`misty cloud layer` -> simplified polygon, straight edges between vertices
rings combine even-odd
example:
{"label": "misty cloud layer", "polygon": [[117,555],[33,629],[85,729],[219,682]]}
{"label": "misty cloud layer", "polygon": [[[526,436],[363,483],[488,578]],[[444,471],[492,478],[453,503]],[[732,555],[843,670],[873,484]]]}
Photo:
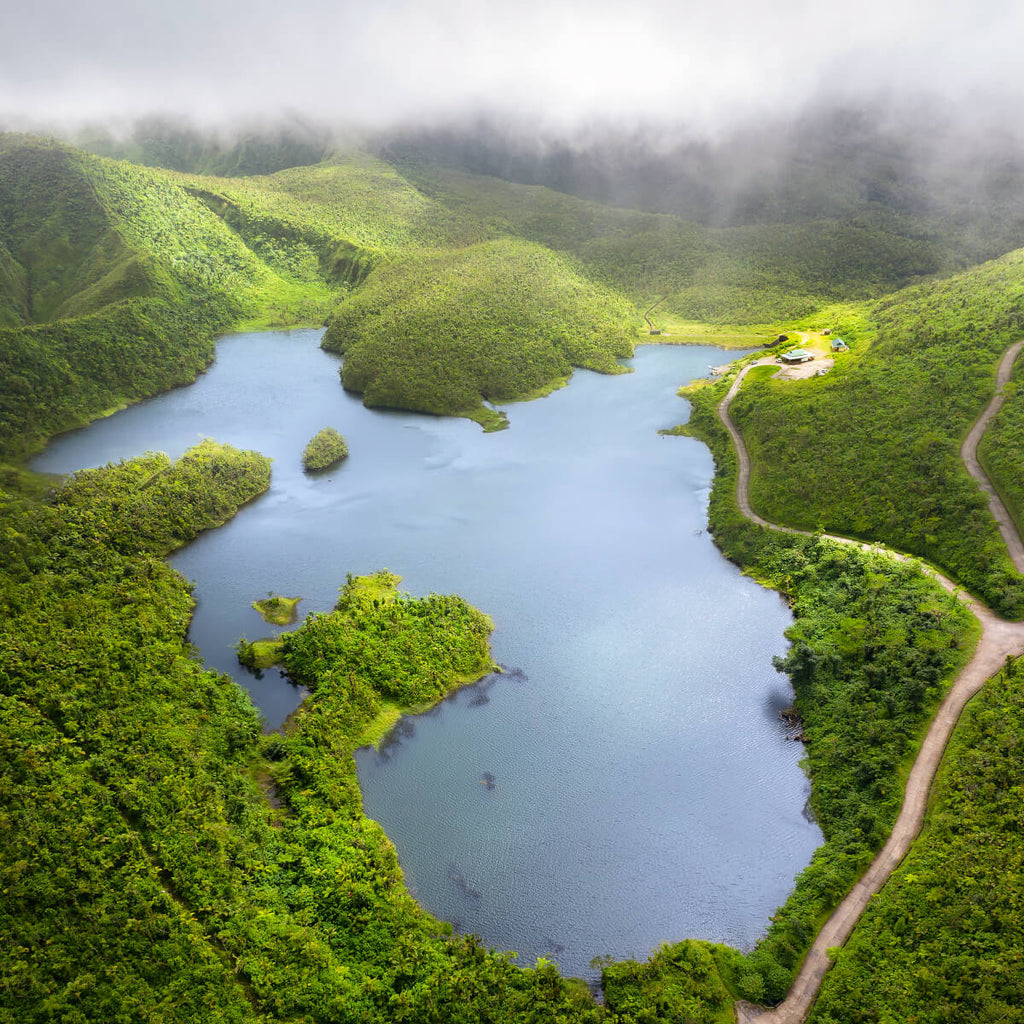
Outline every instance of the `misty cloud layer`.
{"label": "misty cloud layer", "polygon": [[846,102],[927,96],[951,103],[1009,107],[1024,98],[1024,77],[1017,66],[1024,33],[1024,6],[1016,0],[773,0],[634,0],[529,0],[500,4],[487,0],[294,0],[176,0],[175,4],[142,0],[39,0],[6,10],[0,40],[0,117],[44,120],[131,117],[155,111],[183,114],[209,125],[244,118],[294,115],[359,126],[406,124],[483,112],[554,131],[590,123],[677,122],[702,129],[796,111],[814,100]]}

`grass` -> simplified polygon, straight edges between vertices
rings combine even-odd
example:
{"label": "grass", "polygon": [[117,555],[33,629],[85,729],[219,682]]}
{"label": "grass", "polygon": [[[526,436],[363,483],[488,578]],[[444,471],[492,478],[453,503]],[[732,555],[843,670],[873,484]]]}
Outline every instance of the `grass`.
{"label": "grass", "polygon": [[746,349],[760,347],[781,333],[775,325],[750,325],[744,326],[711,324],[687,320],[671,314],[659,315],[657,309],[651,317],[656,327],[664,331],[662,335],[650,337],[650,343],[708,345],[728,349]]}
{"label": "grass", "polygon": [[273,594],[266,598],[253,602],[252,606],[263,618],[267,623],[277,625],[287,625],[293,623],[297,620],[297,606],[302,599],[301,597],[284,597]]}
{"label": "grass", "polygon": [[[943,282],[912,288],[877,303],[826,310],[804,324],[809,327],[831,326],[852,345],[827,377],[797,382],[767,380],[753,372],[732,405],[732,415],[744,437],[752,460],[751,502],[770,521],[880,541],[936,564],[1001,614],[1015,618],[1024,617],[1024,580],[1012,566],[979,487],[967,474],[958,455],[961,441],[992,395],[998,358],[1024,328],[1024,251],[1019,251]],[[1006,406],[994,438],[983,445],[997,486],[1013,494],[1023,451],[1024,435],[1009,427],[1019,415],[1016,397]]]}
{"label": "grass", "polygon": [[[1024,480],[1021,473],[1021,456],[1024,451],[1024,393],[1021,389],[1022,374],[1020,357],[1018,357],[1013,376],[1006,388],[1006,401],[986,432],[979,447],[979,460],[996,488],[1020,532],[1024,533]],[[1024,337],[1024,325],[1020,333]]]}
{"label": "grass", "polygon": [[281,660],[281,645],[277,638],[267,638],[239,644],[239,662],[249,668],[256,670],[263,670],[279,664]]}

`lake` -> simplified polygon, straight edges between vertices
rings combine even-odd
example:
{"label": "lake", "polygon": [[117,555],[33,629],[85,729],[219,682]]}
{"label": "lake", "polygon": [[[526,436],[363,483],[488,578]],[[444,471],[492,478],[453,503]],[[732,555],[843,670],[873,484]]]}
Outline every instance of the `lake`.
{"label": "lake", "polygon": [[[496,947],[519,950],[522,965],[546,955],[571,974],[594,977],[588,962],[597,955],[644,957],[661,942],[697,936],[749,949],[823,838],[804,811],[810,789],[777,711],[792,702],[788,681],[771,667],[791,618],[781,597],[754,584],[721,556],[706,532],[706,506],[713,465],[707,448],[693,439],[657,435],[689,414],[676,388],[730,357],[717,348],[642,346],[621,377],[578,371],[568,387],[536,402],[509,405],[510,430],[485,435],[473,422],[367,409],[339,386],[337,358],[318,349],[319,329],[229,336],[218,343],[216,363],[193,385],[161,395],[57,439],[32,467],[62,473],[159,449],[176,456],[206,435],[274,458],[272,488],[225,526],[203,535],[170,560],[195,585],[196,611],[190,637],[209,667],[229,673],[250,692],[271,728],[279,726],[303,695],[275,670],[257,677],[238,668],[232,644],[276,633],[249,605],[271,591],[303,598],[299,614],[330,609],[346,576],[386,567],[404,576],[402,590],[460,594],[494,618],[493,653],[506,670],[459,692],[425,715],[405,719],[381,750],[356,753],[366,809],[395,841],[410,889],[425,908]],[[320,477],[303,473],[300,454],[309,437],[327,425],[346,435],[351,457]]]}

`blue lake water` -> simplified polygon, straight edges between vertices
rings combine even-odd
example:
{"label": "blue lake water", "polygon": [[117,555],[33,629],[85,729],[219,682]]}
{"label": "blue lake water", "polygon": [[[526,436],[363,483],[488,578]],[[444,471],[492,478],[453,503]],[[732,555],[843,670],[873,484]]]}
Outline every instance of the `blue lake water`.
{"label": "blue lake water", "polygon": [[[590,976],[594,955],[645,956],[661,942],[696,936],[749,948],[822,838],[804,813],[809,787],[777,712],[792,700],[787,680],[771,668],[791,618],[783,600],[744,577],[718,553],[704,527],[713,460],[700,442],[656,434],[689,414],[676,388],[728,357],[712,348],[644,346],[630,363],[636,372],[613,377],[578,371],[568,387],[536,402],[508,405],[511,429],[486,435],[472,422],[366,409],[339,386],[338,359],[318,349],[319,330],[234,335],[219,341],[215,365],[193,385],[154,398],[57,440],[32,465],[42,471],[67,472],[159,449],[176,456],[206,435],[274,458],[272,488],[223,528],[205,534],[171,559],[194,584],[197,607],[190,637],[209,666],[233,674],[276,728],[302,697],[276,670],[259,679],[236,666],[234,641],[274,634],[249,604],[271,591],[303,598],[300,613],[330,609],[347,574],[390,568],[410,593],[457,592],[492,616],[494,657],[509,670],[461,691],[425,715],[406,719],[383,749],[356,754],[366,807],[397,845],[408,885],[425,908],[496,947],[519,950],[523,965],[548,955],[568,973]],[[326,425],[345,434],[352,456],[326,476],[304,475],[299,457],[307,439]]]}

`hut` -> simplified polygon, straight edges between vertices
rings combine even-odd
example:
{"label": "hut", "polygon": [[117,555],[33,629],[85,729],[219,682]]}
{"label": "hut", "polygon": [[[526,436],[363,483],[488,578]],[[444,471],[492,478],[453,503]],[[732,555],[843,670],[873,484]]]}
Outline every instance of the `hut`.
{"label": "hut", "polygon": [[831,338],[831,348],[833,352],[839,352],[848,351],[849,347],[843,339],[837,336]]}
{"label": "hut", "polygon": [[786,363],[791,364],[803,363],[814,359],[814,354],[802,348],[796,348],[782,354],[779,358]]}

